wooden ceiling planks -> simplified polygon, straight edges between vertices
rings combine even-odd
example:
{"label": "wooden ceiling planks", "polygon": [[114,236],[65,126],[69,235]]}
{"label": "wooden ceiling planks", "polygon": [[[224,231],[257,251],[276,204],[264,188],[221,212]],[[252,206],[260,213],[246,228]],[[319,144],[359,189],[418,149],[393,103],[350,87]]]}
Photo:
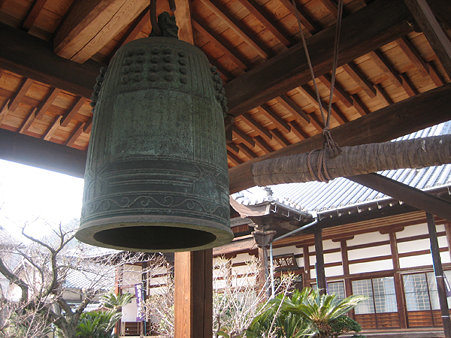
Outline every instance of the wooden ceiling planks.
{"label": "wooden ceiling planks", "polygon": [[[273,56],[282,53],[299,40],[299,34],[291,0],[193,0],[189,9],[180,7],[186,17],[191,14],[191,22],[196,44],[201,47],[226,80],[235,85],[234,79],[247,80],[248,73],[256,71],[260,63],[269,61],[269,65]],[[422,34],[409,32],[409,36],[398,34],[396,42],[392,41],[376,50],[369,48],[370,53],[362,55],[357,53],[338,68],[332,108],[331,126],[335,127],[349,122],[398,101],[444,84],[447,78],[444,68]],[[242,110],[243,115],[236,118],[229,146],[229,165],[233,166],[321,133],[323,126],[316,97],[308,81],[280,91]],[[1,128],[20,131],[36,137],[44,137],[58,143],[84,150],[87,146],[92,120],[89,105],[80,103],[82,96],[76,91],[64,92],[54,86],[33,97],[22,95],[21,102],[28,106],[19,113],[5,118]],[[24,1],[6,0],[5,4],[14,4],[15,8],[8,10],[9,15],[17,15],[16,21],[33,34],[33,29],[47,31],[47,35],[54,38],[64,30],[60,28],[55,35],[54,22],[46,27],[40,23],[46,12],[51,11],[54,18],[46,20],[60,21],[66,16],[62,27],[71,21],[67,11],[72,1],[37,0],[32,3]],[[124,19],[121,30],[107,36],[101,49],[84,54],[89,58],[100,61],[108,61],[114,52],[121,44],[147,35],[150,29],[147,1],[133,18]],[[306,37],[334,24],[336,13],[336,2],[329,0],[297,1]],[[327,71],[316,74],[322,103],[326,110],[329,102],[330,76]],[[365,1],[351,0],[345,2],[345,17],[353,19],[360,9],[366,6]],[[0,103],[11,97],[17,89],[18,81],[13,88],[3,87],[0,78]],[[388,29],[403,29],[397,22]],[[231,108],[234,113],[235,100],[232,94]],[[315,48],[315,38],[307,43]],[[395,1],[390,6],[397,7],[401,1]],[[301,52],[297,62],[303,62]],[[94,28],[94,34],[102,34],[101,28],[97,33]],[[363,46],[357,45],[357,50],[361,51]]]}

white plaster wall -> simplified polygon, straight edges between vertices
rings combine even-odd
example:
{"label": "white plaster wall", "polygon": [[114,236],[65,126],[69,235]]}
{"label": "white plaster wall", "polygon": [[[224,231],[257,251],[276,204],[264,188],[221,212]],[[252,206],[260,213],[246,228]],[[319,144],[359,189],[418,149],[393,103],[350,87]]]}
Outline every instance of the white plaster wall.
{"label": "white plaster wall", "polygon": [[351,264],[350,263],[349,269],[351,274],[354,274],[367,272],[380,271],[393,269],[393,263],[391,259],[387,260],[381,260],[370,262]]}
{"label": "white plaster wall", "polygon": [[344,274],[342,266],[337,266],[333,267],[326,267],[325,270],[326,277],[339,276],[343,275]]}
{"label": "white plaster wall", "polygon": [[403,253],[422,250],[428,250],[430,247],[430,243],[429,239],[419,239],[421,240],[417,240],[406,242],[397,243],[399,253]]}
{"label": "white plaster wall", "polygon": [[341,262],[342,260],[341,252],[336,252],[338,253],[330,253],[324,254],[324,260],[326,264],[328,263]]}
{"label": "white plaster wall", "polygon": [[422,234],[427,234],[428,232],[427,225],[424,223],[421,224],[413,225],[406,226],[403,231],[397,232],[396,231],[396,236],[397,238],[401,238],[410,237]]}
{"label": "white plaster wall", "polygon": [[316,261],[316,255],[312,255],[314,256],[310,256],[309,259],[310,265],[315,265]]}
{"label": "white plaster wall", "polygon": [[374,257],[382,256],[387,255],[391,255],[391,250],[390,245],[381,245],[379,246],[371,247],[358,249],[350,250],[348,252],[348,259],[351,260]]}
{"label": "white plaster wall", "polygon": [[442,252],[440,253],[442,265],[444,263],[450,263],[451,261],[449,252]]}
{"label": "white plaster wall", "polygon": [[[294,246],[283,247],[277,248],[273,248],[273,254],[274,256],[278,255],[287,254],[293,254],[302,253],[302,248],[296,248],[296,246],[292,245]],[[268,250],[268,254],[269,256],[269,252]]]}
{"label": "white plaster wall", "polygon": [[[334,267],[326,267],[325,270],[326,277],[339,276],[343,275],[343,267],[341,266],[338,266]],[[310,275],[312,279],[316,278],[316,270],[314,269],[310,269]]]}
{"label": "white plaster wall", "polygon": [[415,267],[417,266],[432,265],[432,257],[429,253],[424,255],[419,255],[407,257],[402,257],[398,260],[400,260],[400,267],[402,268]]}
{"label": "white plaster wall", "polygon": [[340,242],[335,242],[329,239],[327,240],[323,240],[323,250],[326,250],[340,248],[341,245]]}
{"label": "white plaster wall", "polygon": [[122,316],[121,321],[124,322],[134,322],[136,321],[137,309],[136,298],[133,298],[131,303],[128,304],[122,307]]}
{"label": "white plaster wall", "polygon": [[363,244],[367,244],[369,243],[382,241],[389,240],[389,235],[387,234],[382,234],[377,231],[376,232],[372,232],[363,234],[355,235],[353,239],[347,240],[347,246],[351,246]]}

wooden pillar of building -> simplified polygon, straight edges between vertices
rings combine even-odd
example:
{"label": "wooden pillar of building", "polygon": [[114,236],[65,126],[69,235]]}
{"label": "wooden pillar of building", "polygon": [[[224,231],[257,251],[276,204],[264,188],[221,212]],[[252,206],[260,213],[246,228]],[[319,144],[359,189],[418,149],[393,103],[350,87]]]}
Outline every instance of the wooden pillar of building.
{"label": "wooden pillar of building", "polygon": [[398,314],[400,321],[400,328],[407,328],[407,315],[405,303],[405,300],[403,296],[404,292],[403,291],[402,278],[399,272],[400,269],[399,256],[396,238],[396,232],[390,232],[389,234],[391,251],[392,255],[393,268],[394,272],[394,280],[396,296]]}
{"label": "wooden pillar of building", "polygon": [[314,234],[315,244],[316,262],[315,267],[316,265],[316,271],[317,287],[321,294],[326,294],[326,279],[324,265],[323,243],[322,242],[322,228],[316,230]]}
{"label": "wooden pillar of building", "polygon": [[212,296],[213,292],[212,273],[212,248],[207,250],[175,253],[174,265],[175,281],[175,293],[174,297],[175,319],[175,338],[203,338],[212,337]]}
{"label": "wooden pillar of building", "polygon": [[451,223],[447,222],[446,224],[445,222],[445,229],[447,241],[448,251],[451,259]]}
{"label": "wooden pillar of building", "polygon": [[436,227],[434,220],[433,215],[429,213],[426,213],[428,227],[430,240],[430,249],[433,261],[433,265],[437,284],[437,288],[442,319],[445,336],[447,338],[451,338],[451,324],[446,293],[446,289],[444,279],[444,274],[441,261],[440,255],[440,251],[438,242],[437,238]]}
{"label": "wooden pillar of building", "polygon": [[[256,230],[252,233],[256,243],[258,247],[258,254],[259,262],[261,263],[260,268],[258,272],[258,281],[259,287],[263,287],[268,280],[269,275],[268,270],[268,250],[269,246],[273,239],[276,233],[276,231],[271,230],[267,231],[261,230]],[[270,287],[267,290],[267,295],[270,296]]]}

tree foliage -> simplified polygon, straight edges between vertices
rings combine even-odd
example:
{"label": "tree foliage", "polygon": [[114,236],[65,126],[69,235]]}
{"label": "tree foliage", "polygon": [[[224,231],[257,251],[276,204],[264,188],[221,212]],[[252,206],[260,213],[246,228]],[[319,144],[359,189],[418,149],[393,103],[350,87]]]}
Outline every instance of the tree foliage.
{"label": "tree foliage", "polygon": [[[0,273],[9,283],[9,295],[0,295],[2,306],[0,313],[0,337],[41,337],[46,330],[56,327],[63,337],[74,337],[80,320],[85,309],[93,302],[99,303],[99,296],[111,288],[114,283],[114,278],[118,267],[125,269],[129,266],[147,259],[141,254],[134,254],[115,251],[111,250],[107,251],[87,246],[75,240],[73,227],[67,229],[60,225],[56,228],[49,226],[51,230],[47,236],[38,238],[29,233],[29,227],[24,226],[22,230],[22,239],[15,241],[4,236],[0,240]],[[79,299],[79,302],[70,301],[71,295]]]}

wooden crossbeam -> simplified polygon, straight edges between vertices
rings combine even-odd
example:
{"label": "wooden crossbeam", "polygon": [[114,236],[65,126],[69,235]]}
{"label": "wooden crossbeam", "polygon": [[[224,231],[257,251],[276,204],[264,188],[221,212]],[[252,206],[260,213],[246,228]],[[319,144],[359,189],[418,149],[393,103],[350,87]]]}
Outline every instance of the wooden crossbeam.
{"label": "wooden crossbeam", "polygon": [[2,124],[6,117],[9,112],[8,106],[9,106],[10,99],[7,99],[3,104],[1,108],[0,109],[0,125]]}
{"label": "wooden crossbeam", "polygon": [[334,1],[330,0],[320,0],[320,1],[326,9],[327,8],[334,17],[337,17],[338,10],[337,5]]}
{"label": "wooden crossbeam", "polygon": [[[334,90],[334,96],[335,96],[344,103],[346,107],[351,107],[352,105],[352,100],[350,96],[337,80],[335,81]],[[327,74],[319,76],[319,80],[330,90],[331,90],[331,77]]]}
{"label": "wooden crossbeam", "polygon": [[62,127],[67,127],[70,122],[79,111],[82,106],[87,102],[85,98],[81,97],[77,97],[73,103],[71,107],[63,116],[60,122]]}
{"label": "wooden crossbeam", "polygon": [[303,140],[309,138],[309,136],[302,128],[297,121],[292,121],[288,123],[291,127],[291,131],[301,140]]}
{"label": "wooden crossbeam", "polygon": [[[449,102],[451,102],[451,83],[439,88],[423,93],[374,112],[335,128],[331,130],[332,138],[341,146],[347,146],[370,143],[384,142],[445,121],[449,120]],[[250,187],[255,184],[249,180],[252,176],[252,164],[257,161],[300,153],[305,153],[315,149],[320,149],[323,145],[323,137],[320,133],[303,141],[286,147],[242,164],[229,170],[230,191],[233,193]]]}
{"label": "wooden crossbeam", "polygon": [[347,178],[353,181],[366,186],[390,196],[418,209],[426,211],[448,220],[451,220],[451,202],[442,199],[417,189],[378,174],[372,174],[352,176]]}
{"label": "wooden crossbeam", "polygon": [[28,115],[24,120],[18,130],[19,133],[25,133],[36,118],[36,113],[37,109],[35,108],[33,109],[32,109]]}
{"label": "wooden crossbeam", "polygon": [[33,83],[33,79],[27,78],[22,81],[22,82],[19,88],[12,97],[9,103],[8,109],[13,112],[18,106],[21,100],[25,97],[26,93]]}
{"label": "wooden crossbeam", "polygon": [[318,30],[314,23],[312,21],[304,12],[300,7],[298,4],[295,8],[290,0],[280,0],[280,1],[294,16],[297,9],[299,17],[299,18],[302,24],[308,32],[306,33],[310,34],[317,31]]}
{"label": "wooden crossbeam", "polygon": [[353,106],[359,113],[362,116],[366,115],[370,113],[370,111],[363,102],[357,94],[353,94],[352,96],[353,100]]}
{"label": "wooden crossbeam", "polygon": [[193,15],[192,24],[195,30],[206,36],[210,40],[220,48],[235,64],[243,69],[246,69],[250,67],[250,63],[242,56],[235,52],[233,46],[224,39],[210,29],[203,21],[203,20],[195,15]]}
{"label": "wooden crossbeam", "polygon": [[176,19],[176,23],[179,29],[178,32],[178,38],[183,41],[194,44],[193,32],[192,21],[191,13],[190,2],[186,0],[175,0],[176,9],[174,13],[175,19]]}
{"label": "wooden crossbeam", "polygon": [[290,132],[291,128],[286,121],[277,114],[272,107],[266,104],[262,104],[260,108],[271,121],[271,122],[279,128],[285,131],[286,132]]}
{"label": "wooden crossbeam", "polygon": [[410,97],[417,95],[419,93],[412,82],[409,78],[407,74],[408,73],[403,73],[399,75],[401,80],[402,86],[406,92]]}
{"label": "wooden crossbeam", "polygon": [[268,141],[270,141],[272,137],[272,136],[268,129],[267,129],[263,126],[250,115],[252,114],[246,113],[242,115],[242,117],[246,123],[257,130],[263,138],[264,138]]}
{"label": "wooden crossbeam", "polygon": [[42,9],[47,1],[48,0],[35,0],[25,19],[22,24],[22,28],[25,30],[29,31],[34,24]]}
{"label": "wooden crossbeam", "polygon": [[56,131],[60,126],[60,122],[63,117],[62,115],[61,115],[57,117],[44,134],[42,138],[46,141],[50,141],[51,139],[54,135]]}
{"label": "wooden crossbeam", "polygon": [[284,147],[289,145],[291,144],[278,129],[275,129],[271,130],[273,137],[280,145]]}
{"label": "wooden crossbeam", "polygon": [[74,131],[66,142],[66,146],[73,147],[73,146],[77,140],[84,131],[84,128],[86,124],[85,122],[80,122]]}
{"label": "wooden crossbeam", "polygon": [[62,90],[55,88],[51,88],[46,96],[37,108],[36,115],[37,120],[42,118],[42,117],[59,94]]}
{"label": "wooden crossbeam", "polygon": [[[34,37],[23,31],[17,30],[9,26],[0,23],[0,58],[0,68],[2,68],[15,73],[50,85],[53,87],[58,88],[89,98],[100,70],[101,65],[91,62],[87,62],[82,65],[61,58],[54,54],[50,43]],[[33,51],[33,57],[30,57],[30,51]]]}
{"label": "wooden crossbeam", "polygon": [[427,69],[429,74],[435,85],[440,86],[445,84],[445,81],[444,81],[432,62],[428,62],[427,65]]}
{"label": "wooden crossbeam", "polygon": [[377,97],[383,101],[386,105],[390,105],[394,103],[394,102],[389,95],[385,90],[380,84],[376,84],[375,86],[377,91]]}
{"label": "wooden crossbeam", "polygon": [[414,64],[416,68],[423,76],[427,76],[428,74],[425,61],[423,59],[415,47],[410,41],[407,37],[402,37],[402,38],[396,41],[399,46],[412,63]]}
{"label": "wooden crossbeam", "polygon": [[86,152],[51,142],[49,142],[19,133],[9,131],[4,129],[0,129],[0,158],[7,160],[29,165],[62,173],[77,177],[83,177],[86,163]]}
{"label": "wooden crossbeam", "polygon": [[274,23],[263,11],[264,8],[258,4],[255,0],[239,0],[240,3],[254,16],[264,25],[266,29],[270,31],[279,42],[285,47],[291,45],[291,41],[276,27]]}
{"label": "wooden crossbeam", "polygon": [[231,152],[229,151],[227,151],[227,156],[230,161],[235,165],[238,165],[243,163],[243,161],[238,157]]}
{"label": "wooden crossbeam", "polygon": [[382,52],[377,49],[369,53],[370,57],[374,61],[381,71],[385,73],[396,87],[400,87],[402,86],[400,77],[399,77],[398,73],[391,64],[388,60],[382,53]]}
{"label": "wooden crossbeam", "polygon": [[248,135],[237,127],[238,126],[232,126],[232,133],[242,142],[250,146],[250,147],[254,147],[255,146],[255,142],[252,137]]}
{"label": "wooden crossbeam", "polygon": [[243,143],[240,143],[236,146],[238,146],[240,152],[244,153],[249,159],[252,159],[258,157],[256,153],[250,149],[247,145]]}
{"label": "wooden crossbeam", "polygon": [[[100,50],[113,38],[126,27],[143,12],[148,5],[148,1],[144,0],[133,0],[129,1],[119,0],[104,0],[94,1],[82,0],[74,3],[69,12],[55,34],[54,41],[54,50],[56,54],[62,57],[79,63],[83,63],[89,59]],[[101,27],[100,31],[97,27]]]}
{"label": "wooden crossbeam", "polygon": [[370,98],[374,98],[376,95],[376,90],[370,80],[363,73],[358,67],[357,65],[352,62],[349,63],[342,66],[343,68],[346,72],[359,86],[359,87],[363,89]]}
{"label": "wooden crossbeam", "polygon": [[147,7],[138,17],[129,29],[127,33],[125,35],[123,39],[119,44],[119,46],[122,46],[131,41],[135,40],[146,25],[150,25],[150,11]]}
{"label": "wooden crossbeam", "polygon": [[[276,97],[310,81],[311,77],[304,51],[301,44],[292,47],[246,73],[230,81],[225,85],[230,114],[239,115]],[[339,54],[338,67],[385,44],[403,36],[412,30],[410,23],[410,14],[401,0],[386,1],[382,0],[371,1],[365,8],[347,16],[343,20],[343,24]],[[329,27],[308,39],[308,44],[314,70],[317,77],[330,71],[332,65],[333,45],[335,33],[335,27]]]}
{"label": "wooden crossbeam", "polygon": [[266,153],[270,153],[271,152],[275,150],[266,142],[264,138],[259,135],[258,135],[253,139],[255,139],[256,145]]}
{"label": "wooden crossbeam", "polygon": [[222,4],[215,0],[200,0],[201,3],[222,20],[227,23],[230,29],[234,31],[238,36],[255,50],[262,58],[266,59],[270,54],[262,44],[252,37],[252,32],[240,22],[228,14],[229,10]]}
{"label": "wooden crossbeam", "polygon": [[403,0],[412,14],[416,22],[424,33],[435,53],[444,67],[446,73],[451,79],[451,42],[446,33],[440,25],[433,11],[426,0]]}
{"label": "wooden crossbeam", "polygon": [[282,94],[278,99],[279,103],[293,115],[297,118],[301,118],[307,122],[308,123],[312,122],[310,118],[295,101],[285,94]]}

